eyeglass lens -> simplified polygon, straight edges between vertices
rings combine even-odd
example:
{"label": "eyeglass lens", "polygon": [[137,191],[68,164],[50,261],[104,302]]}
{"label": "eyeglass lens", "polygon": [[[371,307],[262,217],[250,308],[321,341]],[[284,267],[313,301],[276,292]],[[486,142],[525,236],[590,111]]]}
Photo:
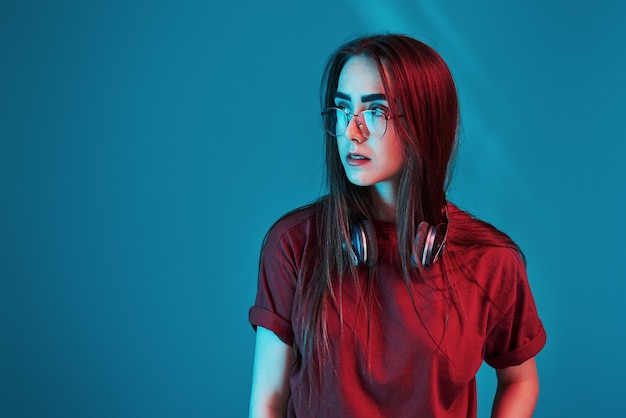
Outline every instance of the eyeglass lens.
{"label": "eyeglass lens", "polygon": [[[385,116],[376,110],[367,110],[362,112],[357,116],[359,119],[357,124],[365,137],[375,139],[382,137],[385,133],[387,120]],[[323,114],[325,128],[331,136],[340,136],[344,134],[349,123],[349,116],[342,109],[336,108],[328,108]],[[355,116],[350,115],[350,119]]]}

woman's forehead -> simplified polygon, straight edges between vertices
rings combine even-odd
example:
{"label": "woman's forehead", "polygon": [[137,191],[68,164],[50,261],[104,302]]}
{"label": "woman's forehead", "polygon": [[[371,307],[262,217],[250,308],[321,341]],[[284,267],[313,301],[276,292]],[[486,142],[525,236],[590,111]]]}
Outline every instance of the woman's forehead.
{"label": "woman's forehead", "polygon": [[348,96],[354,101],[361,98],[362,96],[383,95],[385,92],[383,83],[376,63],[373,59],[366,56],[354,56],[348,60],[342,69],[339,77],[337,89],[337,96]]}

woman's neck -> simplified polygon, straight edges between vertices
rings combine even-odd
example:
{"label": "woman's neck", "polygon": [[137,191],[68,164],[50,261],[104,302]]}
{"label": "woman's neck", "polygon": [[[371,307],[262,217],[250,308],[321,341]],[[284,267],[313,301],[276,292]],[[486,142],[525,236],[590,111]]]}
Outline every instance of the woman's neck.
{"label": "woman's neck", "polygon": [[373,205],[372,212],[376,219],[383,221],[395,221],[397,216],[396,206],[397,196],[397,186],[392,184],[387,183],[383,184],[379,183],[371,187],[372,201]]}

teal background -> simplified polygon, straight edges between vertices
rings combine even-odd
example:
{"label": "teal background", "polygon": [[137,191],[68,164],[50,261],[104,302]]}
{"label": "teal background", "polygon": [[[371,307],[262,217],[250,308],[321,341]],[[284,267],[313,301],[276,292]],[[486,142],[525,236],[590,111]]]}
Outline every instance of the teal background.
{"label": "teal background", "polygon": [[[258,254],[264,233],[279,215],[321,194],[322,154],[317,91],[324,60],[338,44],[354,36],[383,31],[404,32],[426,41],[441,53],[455,76],[461,97],[463,124],[461,149],[450,199],[509,233],[525,250],[531,284],[549,341],[537,359],[542,383],[536,417],[623,416],[626,331],[624,327],[625,180],[626,134],[625,123],[626,67],[623,1],[517,1],[318,1],[314,2],[16,1],[0,1],[0,417],[234,417],[247,415],[254,337],[246,314],[255,297]],[[492,369],[479,372],[479,416],[487,416],[495,383]]]}

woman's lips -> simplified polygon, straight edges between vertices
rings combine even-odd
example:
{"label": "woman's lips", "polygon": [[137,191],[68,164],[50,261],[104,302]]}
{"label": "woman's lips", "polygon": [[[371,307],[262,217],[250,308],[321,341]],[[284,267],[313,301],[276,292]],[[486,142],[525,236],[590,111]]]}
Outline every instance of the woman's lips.
{"label": "woman's lips", "polygon": [[353,153],[349,153],[346,158],[346,161],[349,166],[361,166],[368,163],[370,159],[366,157],[359,154]]}

